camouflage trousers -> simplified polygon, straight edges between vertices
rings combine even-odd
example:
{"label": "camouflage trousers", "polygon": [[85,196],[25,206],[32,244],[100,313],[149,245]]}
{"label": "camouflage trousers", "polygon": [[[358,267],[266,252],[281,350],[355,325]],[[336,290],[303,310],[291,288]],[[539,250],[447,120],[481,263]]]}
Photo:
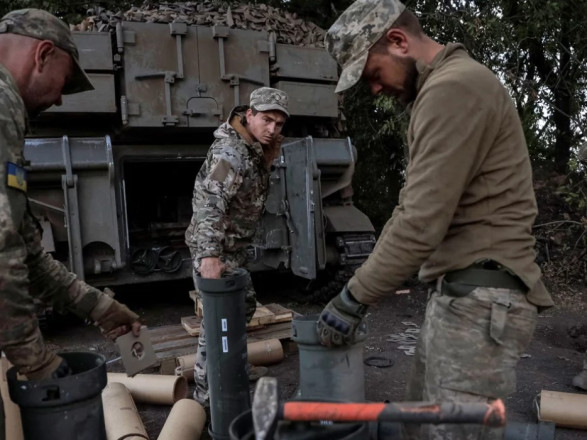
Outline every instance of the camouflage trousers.
{"label": "camouflage trousers", "polygon": [[[406,401],[451,401],[488,403],[498,398],[504,399],[515,390],[515,367],[534,331],[537,319],[537,307],[527,301],[525,294],[517,290],[498,288],[477,287],[464,297],[447,296],[436,289],[431,290],[415,358],[415,365],[408,383]],[[465,424],[446,424],[442,425],[406,425],[407,439],[460,440],[495,440],[503,438],[503,429],[487,428],[479,425]]]}
{"label": "camouflage trousers", "polygon": [[[207,363],[206,342],[204,322],[202,321],[198,338],[198,343],[194,368],[194,372],[195,390],[193,396],[194,400],[198,401],[202,406],[209,407],[209,389],[207,377]],[[252,318],[256,309],[256,294],[251,281],[247,288],[245,299],[246,317],[247,324]],[[238,259],[225,257],[226,273],[230,273],[238,268],[243,266],[245,262]],[[197,305],[197,300],[204,301],[197,289],[194,276],[194,284],[196,288],[190,295]],[[195,274],[198,268],[195,264]]]}

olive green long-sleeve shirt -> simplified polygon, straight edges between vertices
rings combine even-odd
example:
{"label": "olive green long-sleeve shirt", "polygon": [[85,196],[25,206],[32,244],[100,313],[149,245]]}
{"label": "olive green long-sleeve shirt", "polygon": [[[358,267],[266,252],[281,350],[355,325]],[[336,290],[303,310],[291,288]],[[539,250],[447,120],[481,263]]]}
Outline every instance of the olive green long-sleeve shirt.
{"label": "olive green long-sleeve shirt", "polygon": [[448,44],[428,66],[418,61],[418,95],[412,104],[408,133],[409,161],[406,171],[406,182],[400,194],[399,203],[382,232],[374,251],[349,282],[349,289],[359,302],[371,304],[401,285],[403,281],[418,270],[421,281],[429,282],[450,271],[464,268],[481,259],[493,259],[517,274],[529,288],[528,300],[539,306],[552,306],[552,299],[541,281],[541,272],[535,261],[532,227],[537,211],[528,152],[520,120],[509,94],[492,72],[469,57],[462,45]]}

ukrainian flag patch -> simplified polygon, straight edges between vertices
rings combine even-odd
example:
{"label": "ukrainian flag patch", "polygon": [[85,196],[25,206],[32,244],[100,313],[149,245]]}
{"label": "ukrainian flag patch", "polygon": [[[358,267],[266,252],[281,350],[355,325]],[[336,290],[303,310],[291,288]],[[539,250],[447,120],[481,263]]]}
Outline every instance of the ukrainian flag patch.
{"label": "ukrainian flag patch", "polygon": [[27,190],[27,173],[25,169],[11,162],[7,162],[6,165],[7,182],[7,186],[13,188],[26,192]]}

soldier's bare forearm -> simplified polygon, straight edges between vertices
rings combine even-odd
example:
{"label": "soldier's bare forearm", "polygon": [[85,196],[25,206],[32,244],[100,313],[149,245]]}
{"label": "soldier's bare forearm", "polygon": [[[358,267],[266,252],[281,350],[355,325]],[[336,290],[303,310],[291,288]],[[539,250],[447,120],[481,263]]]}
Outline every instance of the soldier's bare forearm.
{"label": "soldier's bare forearm", "polygon": [[207,278],[216,279],[220,278],[225,270],[225,264],[217,257],[207,257],[201,259],[200,266],[200,274],[202,278]]}

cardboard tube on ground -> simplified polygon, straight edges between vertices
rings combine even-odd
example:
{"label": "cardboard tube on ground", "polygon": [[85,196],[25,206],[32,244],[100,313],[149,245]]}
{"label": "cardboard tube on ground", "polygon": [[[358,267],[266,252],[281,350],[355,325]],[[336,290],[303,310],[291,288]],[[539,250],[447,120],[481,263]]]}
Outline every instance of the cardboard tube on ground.
{"label": "cardboard tube on ground", "polygon": [[0,360],[1,375],[0,378],[0,391],[4,407],[5,419],[5,438],[11,440],[23,440],[24,438],[21,419],[20,410],[17,404],[12,401],[9,394],[6,376],[7,370],[12,366],[8,360],[3,356]]}
{"label": "cardboard tube on ground", "polygon": [[587,429],[587,394],[569,393],[542,390],[540,396],[540,401],[539,420],[543,421],[552,422],[559,426],[580,429]]}
{"label": "cardboard tube on ground", "polygon": [[206,421],[206,414],[204,408],[198,403],[191,399],[181,399],[174,404],[168,417],[157,439],[158,440],[199,440]]}
{"label": "cardboard tube on ground", "polygon": [[280,362],[284,357],[283,347],[279,339],[269,339],[261,341],[248,343],[247,347],[248,357],[248,362],[253,365],[257,366],[264,365],[268,365]]}
{"label": "cardboard tube on ground", "polygon": [[194,383],[195,379],[194,378],[194,370],[192,366],[192,368],[184,369],[180,366],[177,366],[175,370],[175,375],[184,377],[188,383]]}
{"label": "cardboard tube on ground", "polygon": [[126,386],[136,402],[155,404],[172,405],[177,401],[186,397],[188,388],[186,379],[182,376],[163,375],[151,374],[138,374],[133,377],[129,377],[123,373],[108,373],[108,383],[117,382]]}
{"label": "cardboard tube on ground", "polygon": [[[283,347],[279,339],[268,339],[270,340],[252,342],[247,345],[248,358],[248,362],[253,365],[268,365],[280,362],[284,357]],[[178,376],[183,376],[190,383],[194,382],[194,375],[195,353],[189,355],[181,356],[176,359],[177,366],[174,373]]]}
{"label": "cardboard tube on ground", "polygon": [[102,391],[102,397],[106,435],[107,440],[130,440],[149,439],[148,435],[142,422],[135,404],[129,391],[122,383],[109,383]]}
{"label": "cardboard tube on ground", "polygon": [[186,370],[191,369],[193,370],[195,363],[196,354],[189,354],[191,355],[186,355],[178,357],[176,360],[177,364],[182,370]]}

